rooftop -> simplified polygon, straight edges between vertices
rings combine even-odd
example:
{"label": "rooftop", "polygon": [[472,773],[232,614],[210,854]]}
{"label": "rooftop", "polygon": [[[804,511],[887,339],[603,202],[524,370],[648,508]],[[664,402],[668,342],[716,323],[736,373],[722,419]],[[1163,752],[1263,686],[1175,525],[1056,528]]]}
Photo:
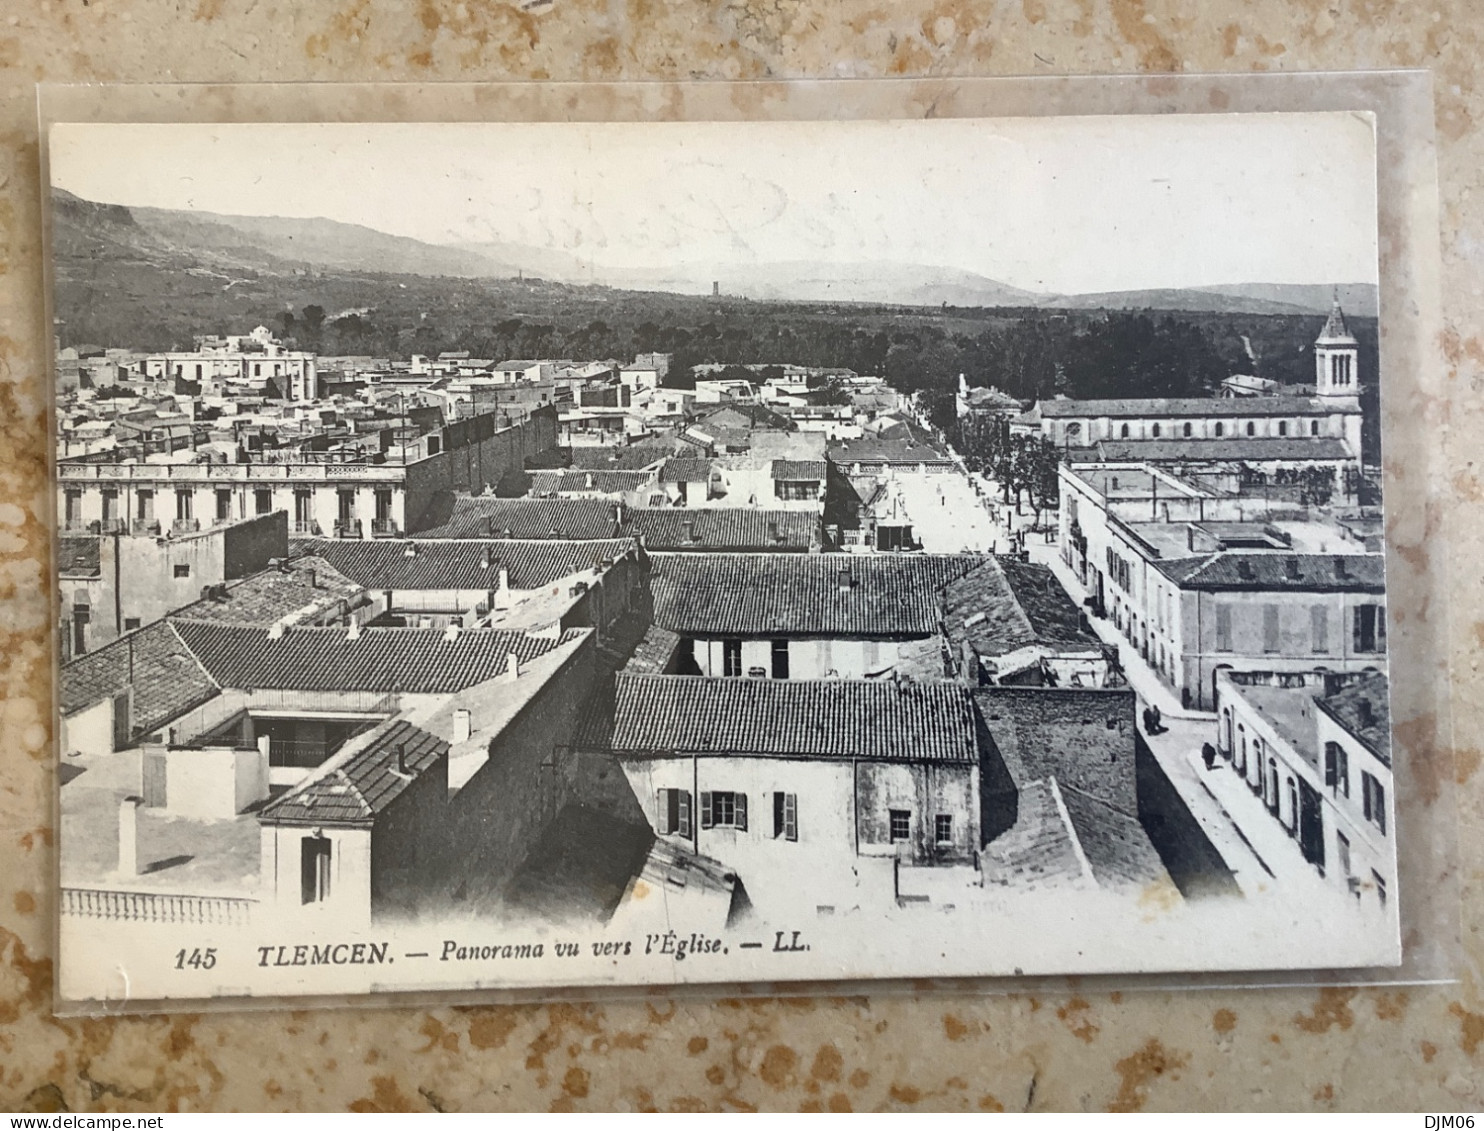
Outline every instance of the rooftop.
{"label": "rooftop", "polygon": [[101,576],[101,551],[98,535],[72,536],[64,535],[58,539],[57,564],[59,578],[96,578]]}
{"label": "rooftop", "polygon": [[173,626],[193,657],[218,686],[263,690],[403,692],[417,694],[451,693],[506,673],[512,654],[521,665],[557,647],[562,640],[494,630],[465,630],[450,640],[443,629],[393,628],[364,628],[355,640],[342,627],[289,627],[277,638],[257,627],[179,621]]}
{"label": "rooftop", "polygon": [[1314,688],[1308,686],[1285,686],[1268,683],[1238,683],[1233,681],[1228,686],[1275,730],[1282,739],[1312,767],[1321,770],[1317,734]]}
{"label": "rooftop", "polygon": [[666,461],[660,473],[660,481],[668,483],[704,481],[710,478],[712,466],[711,460],[680,457],[673,457]]}
{"label": "rooftop", "polygon": [[156,621],[137,631],[128,633],[102,648],[65,663],[60,670],[59,693],[60,710],[66,715],[126,692],[132,692],[132,734],[146,734],[219,694],[220,688],[168,621]]}
{"label": "rooftop", "polygon": [[635,471],[570,469],[557,470],[539,470],[531,472],[531,495],[537,497],[561,492],[590,491],[619,494],[637,491],[656,480],[654,471]]}
{"label": "rooftop", "polygon": [[266,824],[369,824],[419,777],[448,755],[449,743],[403,720],[394,720],[371,732],[368,741],[353,740],[312,775],[260,810],[259,820]]}
{"label": "rooftop", "polygon": [[811,511],[782,511],[716,507],[702,508],[633,508],[625,514],[626,533],[643,539],[649,550],[768,551],[807,551],[819,536],[819,514]]}
{"label": "rooftop", "polygon": [[655,446],[633,446],[629,447],[575,447],[567,450],[570,466],[577,469],[610,470],[638,470],[650,467],[672,455],[671,448]]}
{"label": "rooftop", "polygon": [[1034,644],[1094,653],[1101,649],[1100,639],[1081,626],[1081,613],[1048,567],[1009,559],[990,559],[942,587],[944,633],[953,641],[966,640],[979,656],[1000,656]]}
{"label": "rooftop", "polygon": [[655,623],[691,636],[808,636],[925,637],[939,634],[938,591],[951,580],[984,563],[984,555],[895,555],[656,553],[651,556]]}
{"label": "rooftop", "polygon": [[173,618],[226,623],[268,625],[281,621],[313,622],[322,615],[337,613],[361,603],[367,590],[340,573],[321,556],[306,555],[285,561],[280,568],[271,568],[214,588],[218,596],[204,598],[171,613]]}
{"label": "rooftop", "polygon": [[295,544],[328,561],[342,574],[370,590],[496,590],[501,567],[506,568],[511,589],[537,589],[606,561],[611,562],[636,549],[631,539],[521,541],[494,539],[421,539],[414,542],[386,540],[306,540]]}
{"label": "rooftop", "polygon": [[978,756],[973,708],[965,687],[949,681],[900,683],[851,680],[763,680],[690,676],[636,675],[621,673],[616,677],[616,700],[612,747],[620,758],[674,757],[695,754],[974,764]]}
{"label": "rooftop", "polygon": [[828,450],[828,458],[839,466],[857,463],[895,463],[906,464],[948,462],[950,458],[935,447],[912,440],[875,437],[868,436],[831,446]]}
{"label": "rooftop", "polygon": [[1359,407],[1334,405],[1312,398],[1288,396],[1246,398],[1137,398],[1077,400],[1068,398],[1045,399],[1035,406],[1042,418],[1083,418],[1098,417],[1129,418],[1242,417],[1329,415],[1337,413],[1359,414]]}
{"label": "rooftop", "polygon": [[[459,495],[453,499],[451,512],[441,525],[421,533],[426,538],[601,539],[614,537],[617,532],[617,520],[613,502],[605,499],[581,498],[573,499],[509,498]],[[532,472],[533,480],[547,472]]]}
{"label": "rooftop", "polygon": [[1385,766],[1392,766],[1389,706],[1389,682],[1386,674],[1376,673],[1364,677],[1317,701],[1320,708],[1344,729],[1364,743]]}
{"label": "rooftop", "polygon": [[1223,552],[1173,559],[1156,558],[1151,564],[1182,588],[1202,590],[1240,590],[1385,593],[1384,556],[1380,554],[1329,555],[1279,552]]}
{"label": "rooftop", "polygon": [[804,460],[774,459],[771,465],[771,476],[776,481],[823,481],[826,476],[827,463],[823,460]]}
{"label": "rooftop", "polygon": [[[1319,437],[1265,438],[1208,438],[1141,440],[1100,440],[1096,447],[1101,459],[1111,461],[1159,462],[1170,461],[1328,461],[1351,460],[1356,458],[1342,438]],[[1254,403],[1250,400],[1229,403]]]}

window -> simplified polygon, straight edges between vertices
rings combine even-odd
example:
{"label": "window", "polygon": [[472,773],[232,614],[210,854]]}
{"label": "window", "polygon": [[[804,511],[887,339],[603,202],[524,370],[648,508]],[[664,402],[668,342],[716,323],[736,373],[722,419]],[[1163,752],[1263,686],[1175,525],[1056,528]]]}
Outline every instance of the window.
{"label": "window", "polygon": [[348,523],[354,519],[355,511],[355,491],[342,489],[337,492],[338,518],[341,523]]}
{"label": "window", "polygon": [[1291,835],[1296,835],[1298,827],[1298,792],[1294,778],[1290,777],[1286,779],[1288,802],[1288,828]]}
{"label": "window", "polygon": [[175,493],[176,501],[176,519],[181,520],[188,520],[192,518],[193,504],[193,491],[186,489],[177,489]]}
{"label": "window", "polygon": [[1232,651],[1232,628],[1231,607],[1226,605],[1219,605],[1216,609],[1216,650],[1226,652]]}
{"label": "window", "polygon": [[784,639],[776,639],[771,641],[770,649],[771,653],[771,670],[772,678],[779,679],[788,679],[790,673],[788,640]]}
{"label": "window", "polygon": [[1337,854],[1340,863],[1342,875],[1348,877],[1352,874],[1352,869],[1350,849],[1350,841],[1344,834],[1337,831],[1336,836]]}
{"label": "window", "polygon": [[124,627],[125,631],[131,631],[136,630],[140,627],[141,621],[140,617],[126,617],[124,620]]}
{"label": "window", "polygon": [[937,814],[934,819],[935,833],[935,840],[937,844],[950,844],[953,840],[953,817],[949,814]]}
{"label": "window", "polygon": [[1310,436],[1319,436],[1319,422],[1316,420],[1310,422]]}
{"label": "window", "polygon": [[1120,432],[1120,438],[1125,439],[1129,438],[1130,433],[1129,426],[1127,423],[1121,425]]}
{"label": "window", "polygon": [[773,797],[773,835],[775,839],[780,837],[789,841],[798,840],[797,821],[797,795],[792,793],[774,792]]}
{"label": "window", "polygon": [[1268,604],[1263,606],[1263,649],[1265,653],[1275,653],[1279,651],[1280,644],[1279,637],[1279,609],[1277,605]]}
{"label": "window", "polygon": [[1222,437],[1224,433],[1224,425],[1221,421],[1214,424],[1214,435],[1217,437]]}
{"label": "window", "polygon": [[691,797],[690,791],[666,788],[658,790],[658,820],[659,830],[663,835],[692,836],[692,820]]}
{"label": "window", "polygon": [[177,579],[188,578],[190,575],[190,568],[189,564],[183,563],[178,563],[173,566],[173,576]]}
{"label": "window", "polygon": [[1268,760],[1267,798],[1270,810],[1273,814],[1277,815],[1280,809],[1279,788],[1279,778],[1277,764],[1273,757]]}
{"label": "window", "polygon": [[1329,652],[1328,637],[1328,622],[1327,609],[1321,605],[1315,605],[1310,608],[1311,636],[1311,646],[1313,653],[1322,654]]}
{"label": "window", "polygon": [[908,840],[910,836],[911,811],[892,809],[889,813],[889,825],[890,839],[895,842]]}
{"label": "window", "polygon": [[106,489],[102,493],[103,520],[107,523],[113,523],[119,516],[119,495],[117,489]]}
{"label": "window", "polygon": [[1192,434],[1192,427],[1191,423],[1187,422],[1183,424],[1182,431],[1182,436],[1189,438]]}
{"label": "window", "polygon": [[1250,437],[1255,436],[1255,423],[1250,421],[1246,425],[1246,435]]}
{"label": "window", "polygon": [[1158,423],[1152,424],[1152,436],[1155,438],[1159,438],[1161,434],[1161,427]]}
{"label": "window", "polygon": [[723,645],[723,675],[730,677],[736,677],[742,675],[742,642],[738,640],[724,640]]}
{"label": "window", "polygon": [[1325,785],[1332,790],[1335,796],[1350,796],[1347,751],[1338,743],[1330,741],[1325,743],[1324,754],[1324,763]]}
{"label": "window", "polygon": [[747,831],[747,799],[745,794],[728,791],[701,792],[701,828],[722,827],[731,827],[741,831]]}
{"label": "window", "polygon": [[218,489],[215,493],[215,499],[216,503],[215,514],[216,519],[220,521],[228,520],[231,515],[231,490]]}
{"label": "window", "polygon": [[302,903],[307,904],[326,900],[330,893],[331,867],[331,841],[325,836],[311,836],[302,838],[301,873],[301,887]]}
{"label": "window", "polygon": [[819,498],[819,488],[817,482],[801,481],[780,481],[777,485],[777,495],[780,500],[790,501],[813,500]]}
{"label": "window", "polygon": [[1380,832],[1386,833],[1385,790],[1381,783],[1369,773],[1362,771],[1363,809],[1366,819],[1375,825]]}
{"label": "window", "polygon": [[260,489],[255,490],[254,494],[255,500],[255,508],[256,514],[261,515],[270,513],[272,509],[272,494],[271,489]]}
{"label": "window", "polygon": [[1354,650],[1358,652],[1383,652],[1386,647],[1386,632],[1384,607],[1376,605],[1360,605],[1354,609],[1354,623],[1353,642]]}
{"label": "window", "polygon": [[1280,421],[1278,427],[1280,437],[1286,437],[1288,434],[1288,422],[1284,421]]}
{"label": "window", "polygon": [[1385,879],[1376,871],[1372,870],[1371,875],[1373,883],[1375,886],[1380,906],[1384,908],[1387,902],[1387,887]]}

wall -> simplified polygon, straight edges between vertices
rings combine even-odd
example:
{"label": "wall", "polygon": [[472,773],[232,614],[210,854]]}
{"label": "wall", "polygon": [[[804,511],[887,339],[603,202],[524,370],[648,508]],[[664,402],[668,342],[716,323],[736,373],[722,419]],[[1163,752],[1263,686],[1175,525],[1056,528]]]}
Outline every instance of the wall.
{"label": "wall", "polygon": [[174,747],[165,750],[166,780],[166,810],[173,814],[200,819],[230,820],[245,810],[247,806],[268,797],[268,760],[258,749],[238,749],[219,747],[200,749]]}
{"label": "wall", "polygon": [[314,924],[320,930],[337,934],[370,926],[372,908],[371,831],[367,828],[324,826],[322,832],[330,842],[330,891],[327,899],[306,904],[302,902],[301,866],[302,840],[313,831],[310,827],[289,825],[265,825],[261,826],[260,885],[263,899],[272,901],[274,918],[298,925]]}
{"label": "wall", "polygon": [[[905,649],[915,642],[842,638],[788,638],[789,679],[863,678],[868,674],[881,674],[897,666]],[[772,677],[772,639],[742,639],[741,644],[741,674],[746,677],[754,668],[761,668],[767,679]],[[694,658],[703,675],[725,676],[725,641],[697,639],[694,643]]]}
{"label": "wall", "polygon": [[[979,766],[953,764],[861,762],[858,766],[859,837],[862,855],[904,855],[903,859],[918,863],[970,861],[980,846],[981,796]],[[910,839],[900,850],[890,837],[890,812],[894,809],[910,811]],[[953,836],[951,842],[940,846],[936,841],[934,816],[945,813],[953,818]]]}
{"label": "wall", "polygon": [[1136,734],[1135,755],[1139,819],[1181,895],[1187,899],[1236,896],[1241,893],[1234,876],[1141,736]]}
{"label": "wall", "polygon": [[533,411],[523,423],[496,430],[496,414],[486,414],[446,426],[442,431],[443,451],[406,465],[406,531],[416,532],[438,524],[438,496],[461,492],[476,494],[495,489],[507,475],[523,472],[525,459],[556,446],[557,439],[557,411],[549,406]]}
{"label": "wall", "polygon": [[58,741],[60,750],[64,756],[75,754],[95,756],[113,751],[114,700],[105,699],[71,714],[61,716]]}

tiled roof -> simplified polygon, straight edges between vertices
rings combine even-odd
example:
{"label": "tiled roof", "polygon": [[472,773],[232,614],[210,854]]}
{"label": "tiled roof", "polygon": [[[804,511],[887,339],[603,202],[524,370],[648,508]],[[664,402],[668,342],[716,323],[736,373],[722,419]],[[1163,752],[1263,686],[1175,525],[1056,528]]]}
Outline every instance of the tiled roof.
{"label": "tiled roof", "polygon": [[131,689],[134,733],[148,733],[219,694],[220,689],[168,621],[156,621],[135,632],[129,633],[96,651],[74,659],[61,667],[59,693],[61,710],[65,715]]}
{"label": "tiled roof", "polygon": [[1018,790],[1015,824],[985,845],[982,851],[982,869],[987,884],[1027,889],[1067,886],[1089,887],[1076,838],[1068,818],[1057,803],[1057,796],[1050,781],[1039,780],[1025,784]]}
{"label": "tiled roof", "polygon": [[312,621],[316,613],[359,603],[366,589],[340,573],[322,557],[307,555],[285,561],[281,569],[270,568],[223,586],[224,594],[220,599],[204,598],[170,614],[172,618],[239,624],[269,625],[285,617],[301,614],[301,619]]}
{"label": "tiled roof", "polygon": [[805,511],[759,511],[737,508],[632,508],[626,515],[627,531],[634,537],[643,537],[647,548],[657,550],[763,551],[808,550],[818,533],[820,519],[817,513]]}
{"label": "tiled roof", "polygon": [[1162,860],[1136,815],[1124,812],[1099,799],[1060,782],[1063,802],[1079,843],[1099,885],[1105,888],[1146,885],[1169,879]]}
{"label": "tiled roof", "polygon": [[772,462],[771,472],[772,479],[776,481],[821,481],[825,480],[827,467],[826,461],[777,459]]}
{"label": "tiled roof", "polygon": [[848,465],[856,463],[896,463],[905,464],[949,462],[949,457],[935,448],[925,444],[904,440],[864,437],[832,446],[828,450],[829,460],[839,465]]}
{"label": "tiled roof", "polygon": [[1349,331],[1339,302],[1336,297],[1326,321],[1317,339],[1315,344],[1339,344],[1354,345],[1357,341]]}
{"label": "tiled roof", "polygon": [[789,419],[767,407],[755,404],[729,403],[709,412],[702,416],[701,421],[708,431],[714,428],[750,430],[756,428],[779,430],[789,430],[795,427]]}
{"label": "tiled roof", "polygon": [[655,479],[653,471],[585,470],[567,469],[563,470],[539,470],[531,473],[532,483],[529,494],[536,497],[561,492],[586,491],[597,491],[607,493],[626,493],[639,490]]}
{"label": "tiled roof", "polygon": [[1112,462],[1148,462],[1202,460],[1257,461],[1272,460],[1300,461],[1305,460],[1326,461],[1349,460],[1355,458],[1344,441],[1338,437],[1236,438],[1133,440],[1100,440],[1097,445],[1099,459]]}
{"label": "tiled roof", "polygon": [[570,465],[573,469],[592,470],[638,470],[651,467],[672,454],[671,448],[655,446],[608,447],[577,446],[566,450]]}
{"label": "tiled roof", "polygon": [[[507,537],[521,539],[588,539],[613,537],[618,529],[614,503],[605,499],[580,499],[499,498],[492,496],[459,496],[454,499],[452,512],[446,522],[435,528],[421,532],[424,538],[468,538]],[[533,478],[545,473],[535,471]]]}
{"label": "tiled roof", "polygon": [[320,691],[395,691],[432,694],[453,692],[505,673],[512,653],[523,664],[557,647],[560,641],[517,633],[481,629],[462,632],[450,642],[442,629],[366,628],[352,641],[343,627],[288,628],[275,640],[262,628],[179,621],[174,625],[182,640],[219,685],[233,688]]}
{"label": "tiled roof", "polygon": [[1288,396],[1247,398],[1141,398],[1077,400],[1069,399],[1049,399],[1038,402],[1037,408],[1042,418],[1075,418],[1108,417],[1116,418],[1249,417],[1327,415],[1338,413],[1359,413],[1359,408],[1331,405],[1311,398]]}
{"label": "tiled roof", "polygon": [[938,590],[947,582],[984,562],[983,555],[703,554],[657,554],[652,555],[651,586],[656,624],[691,636],[811,636],[921,637],[938,635],[939,627]]}
{"label": "tiled roof", "polygon": [[297,544],[310,548],[347,577],[373,591],[394,590],[492,590],[497,588],[500,567],[507,568],[510,588],[523,590],[536,589],[591,567],[603,559],[616,560],[636,545],[629,539],[520,541],[493,539],[419,539],[412,543],[416,553],[407,555],[408,542],[388,540],[313,540]]}
{"label": "tiled roof", "polygon": [[973,698],[993,743],[1017,787],[1041,779],[1056,778],[1061,785],[1097,795],[1127,813],[1137,813],[1134,767],[1135,745],[1135,700],[1133,691],[992,686],[972,689]]}
{"label": "tiled roof", "polygon": [[1226,551],[1194,558],[1156,559],[1151,564],[1183,588],[1203,590],[1227,590],[1385,593],[1384,556],[1380,554],[1328,555],[1276,552],[1239,552]]}
{"label": "tiled roof", "polygon": [[662,674],[673,658],[682,640],[680,635],[651,623],[622,670],[631,674]]}
{"label": "tiled roof", "polygon": [[700,754],[938,762],[974,764],[978,757],[973,711],[966,688],[954,682],[907,683],[842,680],[774,680],[685,676],[642,676],[620,673],[616,678],[616,705],[612,747],[619,757],[640,758]]}
{"label": "tiled roof", "polygon": [[1334,694],[1317,699],[1319,706],[1348,732],[1358,738],[1388,767],[1392,766],[1389,708],[1389,683],[1386,674],[1377,673],[1365,677],[1342,688]]}
{"label": "tiled roof", "polygon": [[1003,655],[1033,644],[1081,652],[1096,652],[1100,646],[1099,638],[1082,628],[1080,611],[1048,567],[1006,559],[990,559],[963,576],[947,583],[942,590],[944,632],[952,641],[966,640],[979,656]]}
{"label": "tiled roof", "polygon": [[[318,824],[368,824],[420,776],[448,754],[449,743],[403,720],[395,720],[366,744],[341,757],[333,759],[318,773],[263,808],[258,817],[263,823]],[[403,768],[399,770],[399,750]]]}
{"label": "tiled roof", "polygon": [[100,553],[100,539],[96,536],[63,536],[59,538],[57,558],[58,574],[62,577],[99,577],[101,572]]}
{"label": "tiled roof", "polygon": [[668,483],[675,482],[691,482],[709,480],[712,466],[710,460],[679,457],[675,457],[666,461],[660,473],[660,481]]}

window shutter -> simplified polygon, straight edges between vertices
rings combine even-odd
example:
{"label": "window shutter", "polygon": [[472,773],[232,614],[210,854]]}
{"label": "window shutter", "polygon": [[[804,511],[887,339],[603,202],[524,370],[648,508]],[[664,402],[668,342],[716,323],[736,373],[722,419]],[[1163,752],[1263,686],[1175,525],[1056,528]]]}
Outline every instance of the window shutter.
{"label": "window shutter", "polygon": [[1384,607],[1379,606],[1375,608],[1375,635],[1377,652],[1385,652],[1387,647],[1386,636],[1386,616]]}
{"label": "window shutter", "polygon": [[747,816],[747,794],[738,792],[735,796],[735,828],[740,831],[746,831],[748,827]]}
{"label": "window shutter", "polygon": [[1353,611],[1353,635],[1352,646],[1354,651],[1358,652],[1362,651],[1363,625],[1365,606],[1358,606]]}
{"label": "window shutter", "polygon": [[1364,815],[1368,820],[1372,819],[1372,802],[1371,779],[1369,775],[1363,774],[1362,782],[1363,788],[1363,811]]}
{"label": "window shutter", "polygon": [[678,799],[677,826],[676,830],[681,836],[690,837],[692,832],[691,795],[689,791],[678,790],[674,792]]}
{"label": "window shutter", "polygon": [[701,827],[704,829],[713,827],[712,794],[704,790],[700,795],[701,819]]}
{"label": "window shutter", "polygon": [[784,824],[784,835],[788,841],[797,841],[798,837],[797,831],[796,794],[783,794],[784,800],[783,812]]}
{"label": "window shutter", "polygon": [[673,831],[670,789],[660,788],[657,792],[656,823],[661,834],[668,834]]}
{"label": "window shutter", "polygon": [[1337,768],[1336,743],[1326,743],[1324,773],[1324,782],[1327,787],[1335,787],[1337,783]]}

